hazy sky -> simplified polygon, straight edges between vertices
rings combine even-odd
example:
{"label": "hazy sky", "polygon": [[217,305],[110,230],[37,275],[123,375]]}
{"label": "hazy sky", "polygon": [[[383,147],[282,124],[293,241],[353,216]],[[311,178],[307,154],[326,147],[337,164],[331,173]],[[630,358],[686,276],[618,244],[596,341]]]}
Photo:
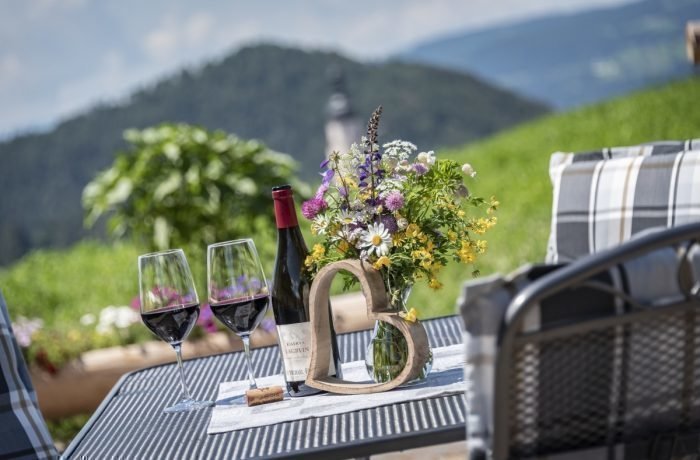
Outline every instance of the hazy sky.
{"label": "hazy sky", "polygon": [[100,101],[112,101],[185,65],[192,66],[224,55],[245,44],[266,41],[305,47],[335,49],[362,60],[379,59],[422,41],[458,32],[532,17],[627,3],[631,0],[360,0],[254,1],[220,0],[0,0],[0,139],[15,132],[45,127]]}

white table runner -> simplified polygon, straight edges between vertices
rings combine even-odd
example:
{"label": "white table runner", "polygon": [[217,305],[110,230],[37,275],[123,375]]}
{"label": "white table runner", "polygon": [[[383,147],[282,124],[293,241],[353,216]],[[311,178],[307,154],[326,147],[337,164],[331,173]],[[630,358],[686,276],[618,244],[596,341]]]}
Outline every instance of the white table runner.
{"label": "white table runner", "polygon": [[[427,379],[423,382],[381,393],[358,395],[341,395],[326,393],[299,398],[291,398],[286,393],[283,401],[251,407],[242,404],[228,406],[225,402],[243,395],[248,387],[248,381],[222,382],[219,386],[219,391],[207,431],[208,435],[309,418],[326,416],[419,399],[424,399],[464,392],[466,387],[463,376],[465,357],[464,345],[460,344],[433,349],[433,368]],[[364,360],[341,364],[344,379],[351,381],[368,381]],[[286,388],[282,374],[255,379],[259,387],[278,385]]]}

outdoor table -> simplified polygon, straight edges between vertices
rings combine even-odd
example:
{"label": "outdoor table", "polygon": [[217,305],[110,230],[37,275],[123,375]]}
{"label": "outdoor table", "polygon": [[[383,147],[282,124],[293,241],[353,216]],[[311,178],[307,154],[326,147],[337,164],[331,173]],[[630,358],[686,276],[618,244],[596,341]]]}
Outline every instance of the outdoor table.
{"label": "outdoor table", "polygon": [[[431,399],[415,400],[348,413],[300,420],[212,435],[206,433],[212,410],[202,410],[189,413],[165,414],[162,409],[177,398],[180,389],[175,363],[152,367],[129,373],[121,378],[65,452],[65,458],[281,458],[297,457],[326,459],[355,457],[451,442],[465,439],[465,394],[450,395]],[[220,381],[246,380],[246,368],[242,351],[188,360],[185,365],[190,390],[196,399],[216,399]],[[457,344],[462,340],[461,323],[457,315],[424,321],[433,348]],[[337,335],[343,362],[363,360],[371,331],[361,331]],[[253,350],[252,357],[257,377],[281,373],[281,362],[277,345]]]}

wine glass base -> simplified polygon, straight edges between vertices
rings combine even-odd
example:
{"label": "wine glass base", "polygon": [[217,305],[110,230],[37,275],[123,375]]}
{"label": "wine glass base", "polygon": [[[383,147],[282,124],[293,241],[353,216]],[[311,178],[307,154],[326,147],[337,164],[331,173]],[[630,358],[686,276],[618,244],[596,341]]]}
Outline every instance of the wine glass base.
{"label": "wine glass base", "polygon": [[180,401],[174,405],[164,409],[164,413],[175,413],[196,411],[202,409],[214,406],[214,401],[197,401],[193,399],[185,399]]}
{"label": "wine glass base", "polygon": [[241,394],[243,395],[238,395],[219,400],[216,402],[216,406],[222,406],[226,407],[237,406],[247,406],[246,394]]}

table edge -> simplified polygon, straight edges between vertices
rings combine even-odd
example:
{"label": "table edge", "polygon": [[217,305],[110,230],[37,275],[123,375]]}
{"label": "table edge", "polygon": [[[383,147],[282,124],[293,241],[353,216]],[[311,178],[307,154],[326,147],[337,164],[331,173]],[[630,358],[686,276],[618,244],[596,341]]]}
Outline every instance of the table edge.
{"label": "table edge", "polygon": [[[297,454],[300,458],[309,459],[340,459],[372,453],[376,454],[440,444],[466,439],[466,427],[461,426],[430,429],[411,436],[399,435],[387,436],[356,445],[348,444],[347,448],[342,450],[342,456],[336,457],[328,455],[337,450],[337,446],[327,446],[295,452],[288,455],[276,454],[267,458],[294,458]],[[68,459],[79,446],[96,421],[115,395],[121,388],[126,380],[134,374],[150,369],[171,365],[174,363],[164,363],[128,372],[122,375],[102,401],[76,436],[61,455],[60,459]],[[440,436],[441,441],[437,443],[423,444],[415,444],[413,441],[429,437],[434,440],[436,435]],[[421,320],[424,322],[440,320],[460,316],[454,314]],[[194,358],[192,359],[205,359],[209,357],[231,353],[241,353],[241,350],[236,352],[226,352]],[[396,441],[402,441],[400,448],[394,450],[393,446]],[[358,333],[367,330],[362,330],[347,332],[341,335]],[[382,450],[369,451],[368,447],[378,447]],[[273,347],[278,345],[268,345],[259,349]]]}

